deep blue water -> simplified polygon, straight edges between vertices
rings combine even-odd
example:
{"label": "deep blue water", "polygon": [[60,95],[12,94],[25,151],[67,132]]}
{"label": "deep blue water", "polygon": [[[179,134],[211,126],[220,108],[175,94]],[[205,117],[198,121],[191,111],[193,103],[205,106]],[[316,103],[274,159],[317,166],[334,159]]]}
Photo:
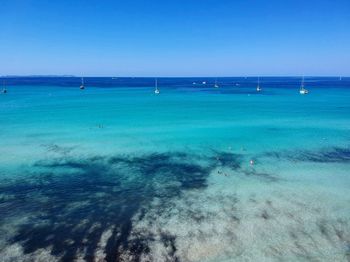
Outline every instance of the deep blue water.
{"label": "deep blue water", "polygon": [[[241,88],[248,88],[255,87],[257,83],[257,77],[183,77],[170,78],[166,77],[158,77],[159,86],[170,88],[193,87],[209,88],[217,81],[220,86],[229,88],[239,84]],[[85,84],[86,86],[103,87],[142,87],[153,86],[155,78],[153,77],[84,77]],[[2,77],[8,85],[24,85],[29,86],[33,85],[40,86],[38,85],[47,86],[47,85],[72,87],[80,85],[81,77],[10,77]],[[338,77],[306,77],[305,82],[310,87],[325,87],[329,88],[338,87],[349,87],[350,81],[350,77],[342,77],[340,82]],[[300,86],[301,78],[299,75],[294,77],[260,77],[260,82],[271,88],[294,88]],[[207,84],[205,85],[201,84],[204,80]],[[192,85],[195,81],[196,85]]]}
{"label": "deep blue water", "polygon": [[[279,261],[349,261],[350,225],[350,78],[329,77],[325,78],[307,77],[304,85],[311,92],[307,95],[299,95],[300,77],[260,77],[261,92],[256,92],[257,77],[199,78],[158,78],[159,95],[154,94],[154,78],[105,78],[84,77],[85,90],[79,90],[80,77],[9,77],[4,79],[8,94],[0,94],[0,260],[5,261]],[[213,88],[216,80],[220,88]]]}

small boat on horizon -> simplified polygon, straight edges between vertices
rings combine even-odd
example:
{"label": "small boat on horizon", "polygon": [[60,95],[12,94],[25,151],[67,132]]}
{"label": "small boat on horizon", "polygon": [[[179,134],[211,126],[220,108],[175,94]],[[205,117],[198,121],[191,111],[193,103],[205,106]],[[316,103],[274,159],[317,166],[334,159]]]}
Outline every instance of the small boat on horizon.
{"label": "small boat on horizon", "polygon": [[155,82],[155,88],[154,93],[156,94],[160,94],[160,90],[158,88],[158,82],[156,77]]}
{"label": "small boat on horizon", "polygon": [[85,89],[84,83],[84,79],[82,76],[81,81],[80,89],[82,90]]}
{"label": "small boat on horizon", "polygon": [[304,88],[304,75],[302,78],[301,86],[299,92],[300,94],[304,95],[309,93],[309,91],[308,90]]}
{"label": "small boat on horizon", "polygon": [[258,82],[256,90],[258,92],[262,91],[262,88],[260,86],[260,77],[258,77]]}
{"label": "small boat on horizon", "polygon": [[1,92],[4,94],[8,93],[7,92],[6,86],[5,85],[5,81],[3,81],[3,88]]}
{"label": "small boat on horizon", "polygon": [[215,79],[215,83],[214,86],[215,88],[219,88],[219,86],[217,82],[217,79]]}

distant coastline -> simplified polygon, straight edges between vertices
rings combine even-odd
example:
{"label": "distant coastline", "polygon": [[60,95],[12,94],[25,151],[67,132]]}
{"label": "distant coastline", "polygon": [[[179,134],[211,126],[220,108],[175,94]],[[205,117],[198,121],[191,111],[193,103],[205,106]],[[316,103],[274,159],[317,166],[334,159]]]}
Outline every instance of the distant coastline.
{"label": "distant coastline", "polygon": [[[107,76],[82,75],[0,75],[0,78],[79,78],[83,76],[89,78],[111,78],[115,79],[122,78],[192,78],[222,78],[220,79],[227,78],[255,78],[259,77],[264,78],[300,78],[300,75],[259,75],[261,76],[255,75],[247,75],[225,76],[205,76],[207,75],[199,76],[144,76]],[[303,75],[307,78],[342,78],[342,79],[350,77],[350,75],[344,75],[340,76],[334,75],[325,75],[321,76],[315,75]]]}
{"label": "distant coastline", "polygon": [[53,77],[53,78],[60,77],[77,77],[79,76],[71,75],[1,75],[0,77],[3,78],[31,78],[46,77],[46,78]]}

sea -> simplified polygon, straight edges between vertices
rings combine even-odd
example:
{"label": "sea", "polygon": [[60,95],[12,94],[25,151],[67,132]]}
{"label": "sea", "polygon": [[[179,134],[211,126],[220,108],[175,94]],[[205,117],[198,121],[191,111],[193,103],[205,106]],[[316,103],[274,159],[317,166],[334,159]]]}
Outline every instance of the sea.
{"label": "sea", "polygon": [[7,93],[0,93],[0,261],[198,261],[202,262],[235,261],[350,261],[350,77],[305,77],[305,87],[310,92],[304,96],[300,94],[301,77],[260,77],[261,92],[256,92],[258,77],[231,77],[157,78],[159,94],[155,94],[155,79],[135,77],[84,77],[84,91],[79,88],[82,80],[78,77],[2,77]]}

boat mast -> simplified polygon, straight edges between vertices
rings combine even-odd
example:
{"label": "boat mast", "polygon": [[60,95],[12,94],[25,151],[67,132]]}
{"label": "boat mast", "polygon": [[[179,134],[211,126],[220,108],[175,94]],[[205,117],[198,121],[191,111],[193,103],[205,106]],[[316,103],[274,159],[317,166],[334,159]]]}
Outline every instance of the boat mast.
{"label": "boat mast", "polygon": [[5,84],[5,79],[3,79],[3,88],[1,92],[3,93],[7,93],[7,90]]}
{"label": "boat mast", "polygon": [[304,76],[302,76],[301,89],[304,89]]}

